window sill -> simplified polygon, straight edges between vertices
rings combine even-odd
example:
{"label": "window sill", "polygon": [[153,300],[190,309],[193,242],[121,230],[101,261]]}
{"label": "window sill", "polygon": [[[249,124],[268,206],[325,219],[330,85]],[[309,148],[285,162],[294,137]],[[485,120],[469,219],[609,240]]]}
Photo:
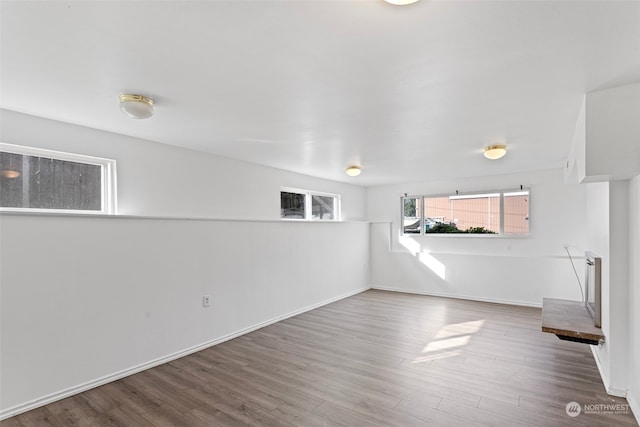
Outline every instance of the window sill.
{"label": "window sill", "polygon": [[468,238],[495,239],[528,239],[533,237],[532,233],[520,235],[504,234],[484,234],[448,233],[437,234],[401,234],[401,237],[406,238],[449,238],[464,239]]}

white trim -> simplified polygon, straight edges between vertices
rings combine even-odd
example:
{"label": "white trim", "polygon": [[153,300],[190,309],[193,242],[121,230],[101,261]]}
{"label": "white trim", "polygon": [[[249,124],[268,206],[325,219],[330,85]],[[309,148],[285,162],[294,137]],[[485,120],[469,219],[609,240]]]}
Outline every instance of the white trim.
{"label": "white trim", "polygon": [[597,349],[599,347],[591,345],[591,350],[598,369],[600,374],[601,379],[604,387],[607,394],[619,397],[626,398],[627,396],[627,390],[615,389],[610,386],[610,382],[599,356]]}
{"label": "white trim", "polygon": [[638,424],[640,425],[640,405],[639,403],[634,396],[628,394],[626,398],[629,405],[635,417]]}
{"label": "white trim", "polygon": [[[297,221],[320,222],[340,222],[342,218],[341,211],[341,195],[339,194],[322,192],[295,188],[292,187],[280,186],[280,193],[284,192],[296,194],[300,194],[305,196],[305,210],[304,214],[305,218],[302,219],[298,218],[291,218],[281,217],[281,211],[279,215],[282,221]],[[334,219],[312,219],[312,197],[314,196],[332,197],[334,200],[334,211],[333,213]]]}
{"label": "white trim", "polygon": [[[499,193],[499,206],[500,214],[499,231],[499,235],[505,235],[505,206],[504,193]],[[528,206],[528,210],[527,219],[528,220],[530,216],[530,203]],[[520,233],[516,233],[514,234],[518,234]],[[490,202],[489,205],[490,207]],[[530,233],[525,233],[528,234]]]}
{"label": "white trim", "polygon": [[406,234],[400,234],[400,237],[420,239],[427,238],[425,239],[450,238],[458,238],[467,239],[471,238],[494,239],[530,239],[534,237],[532,233],[524,234],[505,233],[503,234],[479,234],[468,233],[470,234],[462,233],[433,233],[417,234],[408,233]]}
{"label": "white trim", "polygon": [[[456,195],[451,195],[449,196],[449,200],[457,200],[470,199],[500,197],[501,192],[493,192],[491,193],[480,193],[476,194]],[[433,198],[430,196],[424,196],[426,197]]]}
{"label": "white trim", "polygon": [[365,287],[334,297],[325,300],[279,316],[209,341],[132,367],[56,392],[50,394],[34,400],[0,411],[0,421],[82,392],[117,380],[171,361],[205,349],[286,319],[337,301],[352,296],[370,289],[369,287]]}
{"label": "white trim", "polygon": [[62,209],[53,209],[33,208],[11,207],[0,207],[0,213],[23,213],[27,214],[31,213],[42,214],[50,213],[55,214],[82,215],[87,215],[91,216],[98,215],[111,215],[100,210],[84,210]]}
{"label": "white trim", "polygon": [[[476,257],[499,258],[549,259],[569,260],[569,257],[565,255],[551,255],[539,253],[520,254],[508,253],[491,253],[464,251],[457,252],[449,251],[429,251],[429,254],[434,255],[445,255],[468,256]],[[402,249],[398,248],[390,251],[391,253],[398,254],[405,254],[409,253],[414,254],[405,248]],[[573,260],[584,260],[585,256],[573,256]]]}
{"label": "white trim", "polygon": [[373,285],[370,289],[396,292],[430,296],[466,300],[501,304],[522,306],[538,308],[542,307],[542,303],[535,303],[519,301],[486,298],[473,296],[449,294],[445,293],[431,292],[409,289],[386,287]]}
{"label": "white trim", "polygon": [[519,196],[529,196],[530,194],[530,190],[526,190],[527,191],[504,192],[503,191],[503,195],[506,197]]}
{"label": "white trim", "polygon": [[36,157],[42,157],[65,161],[92,165],[101,166],[101,210],[97,211],[64,209],[49,209],[0,207],[0,212],[45,212],[79,214],[104,214],[109,215],[116,214],[117,210],[117,201],[116,160],[110,159],[38,148],[4,143],[0,142],[0,152],[4,152]]}
{"label": "white trim", "polygon": [[5,143],[0,142],[0,150],[4,152],[40,157],[45,156],[56,159],[81,163],[98,165],[102,165],[104,161],[113,161],[110,159],[96,157],[52,150]]}

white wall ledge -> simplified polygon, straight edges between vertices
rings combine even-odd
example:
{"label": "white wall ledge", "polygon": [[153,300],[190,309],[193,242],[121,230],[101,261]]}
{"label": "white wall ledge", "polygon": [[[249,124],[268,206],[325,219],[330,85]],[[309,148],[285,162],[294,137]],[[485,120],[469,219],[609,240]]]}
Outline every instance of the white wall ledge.
{"label": "white wall ledge", "polygon": [[113,215],[88,213],[72,213],[50,212],[30,212],[4,211],[0,210],[0,218],[4,216],[45,217],[78,218],[124,219],[145,220],[167,220],[190,221],[234,222],[269,223],[314,224],[370,224],[370,221],[358,220],[334,221],[318,221],[296,220],[268,219],[234,218],[191,217],[173,216],[157,216],[135,215],[121,215],[117,214]]}

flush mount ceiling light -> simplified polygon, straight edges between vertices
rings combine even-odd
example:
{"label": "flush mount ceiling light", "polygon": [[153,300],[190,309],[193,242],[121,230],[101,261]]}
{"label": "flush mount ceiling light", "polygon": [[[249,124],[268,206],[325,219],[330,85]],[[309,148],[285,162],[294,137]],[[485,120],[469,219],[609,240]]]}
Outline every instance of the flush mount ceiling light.
{"label": "flush mount ceiling light", "polygon": [[151,99],[141,95],[131,94],[121,94],[119,97],[120,107],[124,114],[131,118],[138,119],[145,119],[151,117],[154,113],[154,101]]}
{"label": "flush mount ceiling light", "polygon": [[359,166],[353,165],[348,167],[347,168],[345,171],[347,175],[354,177],[360,175],[361,171],[361,169]]}
{"label": "flush mount ceiling light", "polygon": [[484,156],[489,159],[494,160],[502,158],[507,152],[506,145],[502,144],[495,144],[497,145],[492,145],[485,147],[484,152]]}
{"label": "flush mount ceiling light", "polygon": [[4,170],[0,171],[0,176],[1,176],[8,179],[13,179],[17,178],[22,174],[18,171],[8,169],[10,170]]}
{"label": "flush mount ceiling light", "polygon": [[388,3],[395,5],[406,5],[414,3],[418,1],[419,0],[384,0]]}

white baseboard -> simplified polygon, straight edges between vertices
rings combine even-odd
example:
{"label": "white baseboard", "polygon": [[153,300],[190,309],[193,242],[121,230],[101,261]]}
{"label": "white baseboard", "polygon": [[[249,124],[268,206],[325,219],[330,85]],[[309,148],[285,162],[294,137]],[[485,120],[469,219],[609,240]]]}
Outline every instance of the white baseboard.
{"label": "white baseboard", "polygon": [[381,290],[395,292],[441,297],[476,301],[494,303],[541,308],[543,304],[539,303],[534,303],[518,301],[487,298],[463,295],[452,294],[433,292],[422,291],[409,289],[385,287],[381,286],[372,286],[371,289]]}
{"label": "white baseboard", "polygon": [[606,391],[610,395],[626,398],[627,396],[627,391],[614,388],[611,387],[609,379],[607,374],[603,367],[597,350],[597,346],[590,346],[595,361],[602,381]]}
{"label": "white baseboard", "polygon": [[628,394],[627,395],[627,400],[630,407],[635,417],[638,424],[640,425],[640,405],[638,401],[634,395]]}
{"label": "white baseboard", "polygon": [[59,391],[28,402],[11,407],[0,411],[0,421],[28,411],[82,392],[117,380],[154,367],[188,355],[205,349],[286,319],[345,298],[358,294],[369,289],[369,287],[364,287],[359,289],[331,298],[273,318],[232,333],[147,362],[106,376]]}

